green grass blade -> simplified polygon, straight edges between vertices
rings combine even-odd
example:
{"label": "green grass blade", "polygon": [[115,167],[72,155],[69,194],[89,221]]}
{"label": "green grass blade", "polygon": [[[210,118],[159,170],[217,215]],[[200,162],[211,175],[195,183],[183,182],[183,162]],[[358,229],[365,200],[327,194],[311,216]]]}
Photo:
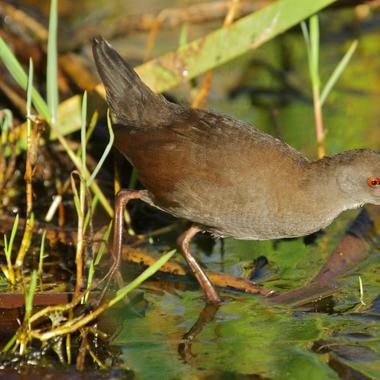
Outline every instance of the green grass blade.
{"label": "green grass blade", "polygon": [[309,33],[306,22],[304,21],[302,21],[300,25],[301,25],[301,28],[305,42],[307,49],[307,53],[310,54],[310,38]]}
{"label": "green grass blade", "polygon": [[87,92],[85,91],[83,95],[82,103],[81,118],[81,148],[82,152],[81,153],[82,161],[81,174],[83,180],[86,176],[86,140],[87,142],[86,137],[87,117]]}
{"label": "green grass blade", "polygon": [[358,40],[354,40],[347,51],[338,64],[329,78],[324,87],[320,98],[321,106],[323,105],[327,97],[347,66],[353,55],[356,49],[358,44]]}
{"label": "green grass blade", "polygon": [[16,334],[12,336],[12,337],[4,347],[2,350],[2,352],[8,352],[12,347],[15,343],[17,339],[17,335]]}
{"label": "green grass blade", "polygon": [[310,18],[309,26],[310,25],[309,29],[310,37],[310,62],[309,60],[311,77],[312,79],[313,87],[320,87],[319,70],[319,22],[318,17],[319,16],[315,15]]}
{"label": "green grass blade", "polygon": [[91,209],[89,210],[87,210],[84,225],[83,227],[84,233],[86,233],[88,226],[96,210],[96,208],[99,202],[99,199],[96,194],[95,195],[92,200],[91,205]]}
{"label": "green grass blade", "polygon": [[9,254],[12,252],[13,246],[14,241],[18,226],[19,220],[19,214],[17,214],[14,221],[13,225],[9,242],[8,247]]}
{"label": "green grass blade", "polygon": [[[24,70],[11,50],[7,45],[4,40],[0,37],[0,57],[9,71],[12,76],[19,86],[25,90],[27,89],[28,78]],[[50,121],[50,115],[48,107],[46,103],[39,93],[33,88],[32,93],[32,98],[34,106],[38,113],[42,116],[48,121]]]}
{"label": "green grass blade", "polygon": [[57,0],[51,0],[50,8],[49,23],[48,39],[47,60],[47,99],[48,107],[50,111],[51,118],[51,122],[55,125],[57,124],[58,96],[57,73],[57,26],[58,22],[57,9]]}
{"label": "green grass blade", "polygon": [[74,179],[74,175],[72,173],[71,180],[73,194],[73,198],[76,211],[79,219],[83,217],[80,205],[80,195],[77,189],[76,184]]}
{"label": "green grass blade", "polygon": [[42,275],[43,271],[43,263],[45,251],[45,244],[46,234],[46,230],[44,230],[41,238],[41,242],[39,256],[38,274],[41,275]]}
{"label": "green grass blade", "polygon": [[107,243],[105,242],[108,242],[112,227],[112,221],[111,221],[108,226],[103,236],[102,237],[102,242],[100,245],[99,251],[98,252],[94,261],[94,265],[97,266],[100,262],[101,258],[102,258],[107,247]]}
{"label": "green grass blade", "polygon": [[110,117],[109,110],[107,113],[107,124],[110,137],[109,141],[106,147],[102,156],[99,161],[90,177],[87,181],[87,186],[90,186],[95,178],[104,162],[110,151],[112,147],[114,140],[114,135],[112,127],[112,123]]}
{"label": "green grass blade", "polygon": [[130,283],[124,287],[119,290],[114,298],[109,302],[109,306],[111,306],[123,299],[128,293],[138,287],[144,281],[155,273],[175,254],[176,250],[172,250],[167,253],[158,259],[154,264],[149,267],[140,275]]}

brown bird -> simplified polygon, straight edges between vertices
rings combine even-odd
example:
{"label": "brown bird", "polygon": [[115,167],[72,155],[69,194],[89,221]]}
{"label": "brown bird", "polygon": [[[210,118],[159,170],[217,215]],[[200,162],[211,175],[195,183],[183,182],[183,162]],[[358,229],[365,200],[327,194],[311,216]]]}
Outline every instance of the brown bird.
{"label": "brown bird", "polygon": [[380,204],[380,155],[370,150],[353,150],[312,162],[285,143],[255,128],[251,125],[228,116],[209,111],[191,108],[169,102],[161,95],[153,93],[141,80],[137,74],[103,38],[93,40],[93,52],[97,68],[106,90],[107,100],[112,114],[116,148],[138,169],[140,181],[147,190],[135,191],[120,191],[115,200],[114,244],[113,253],[118,261],[120,256],[123,208],[130,199],[140,199],[157,208],[177,217],[184,218],[195,224],[178,239],[183,255],[204,291],[208,302],[213,303],[221,302],[218,294],[202,269],[192,255],[189,245],[191,238],[200,231],[208,231],[216,236],[260,240],[296,237],[309,234],[327,226],[343,211],[359,207],[366,203]]}

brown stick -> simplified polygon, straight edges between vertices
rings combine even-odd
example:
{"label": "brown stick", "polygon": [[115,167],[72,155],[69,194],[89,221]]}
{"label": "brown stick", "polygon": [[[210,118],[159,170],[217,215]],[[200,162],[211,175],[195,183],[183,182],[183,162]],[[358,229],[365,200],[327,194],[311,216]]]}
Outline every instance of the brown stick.
{"label": "brown stick", "polygon": [[[274,295],[274,292],[261,287],[254,283],[246,279],[220,272],[213,272],[205,270],[205,273],[213,285],[222,289],[228,289],[251,294],[258,294],[266,297]],[[149,266],[155,263],[157,259],[146,252],[141,250],[132,249],[128,246],[124,246],[122,252],[123,259],[131,263],[139,264],[145,266]],[[180,277],[189,276],[188,271],[181,265],[175,262],[168,262],[161,267],[159,272],[175,275]]]}

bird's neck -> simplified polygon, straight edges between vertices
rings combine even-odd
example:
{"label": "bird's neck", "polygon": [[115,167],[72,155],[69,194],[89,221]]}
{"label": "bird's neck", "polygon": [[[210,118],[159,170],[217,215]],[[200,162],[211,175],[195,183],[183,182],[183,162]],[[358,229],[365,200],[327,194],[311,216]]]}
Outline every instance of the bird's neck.
{"label": "bird's neck", "polygon": [[359,206],[365,202],[354,193],[345,191],[342,185],[342,170],[346,158],[342,155],[338,155],[331,157],[327,157],[309,163],[308,174],[310,179],[307,182],[308,189],[317,202],[324,208],[334,210],[339,213],[345,210],[359,207]]}

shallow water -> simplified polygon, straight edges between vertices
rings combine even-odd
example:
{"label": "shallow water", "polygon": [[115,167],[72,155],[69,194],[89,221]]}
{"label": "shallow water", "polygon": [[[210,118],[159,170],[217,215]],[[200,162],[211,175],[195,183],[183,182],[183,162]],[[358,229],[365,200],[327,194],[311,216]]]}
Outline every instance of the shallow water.
{"label": "shallow water", "polygon": [[[380,364],[379,349],[379,308],[370,303],[378,296],[378,282],[377,275],[380,269],[378,254],[374,252],[377,262],[345,277],[338,284],[344,289],[339,294],[316,305],[302,309],[270,304],[270,302],[257,296],[223,293],[224,302],[217,311],[214,318],[197,331],[191,344],[183,338],[196,322],[204,306],[200,292],[194,291],[183,291],[151,293],[145,292],[146,307],[140,312],[125,306],[111,318],[121,323],[121,331],[112,342],[122,349],[122,357],[129,368],[133,368],[140,379],[188,379],[192,378],[223,379],[247,378],[304,379],[306,375],[313,379],[340,378],[328,363],[335,360],[350,370],[356,369],[363,374],[377,378]],[[234,241],[227,241],[227,270],[239,272],[233,258],[240,262],[249,250],[251,257],[264,253],[275,267],[275,280],[263,282],[267,287],[289,289],[300,286],[318,270],[323,260],[320,253],[323,249],[328,250],[334,246],[329,237],[323,237],[317,246],[307,247],[299,240],[282,242],[276,253],[268,243],[243,243],[244,250]],[[358,275],[363,277],[365,306],[359,303]]]}

